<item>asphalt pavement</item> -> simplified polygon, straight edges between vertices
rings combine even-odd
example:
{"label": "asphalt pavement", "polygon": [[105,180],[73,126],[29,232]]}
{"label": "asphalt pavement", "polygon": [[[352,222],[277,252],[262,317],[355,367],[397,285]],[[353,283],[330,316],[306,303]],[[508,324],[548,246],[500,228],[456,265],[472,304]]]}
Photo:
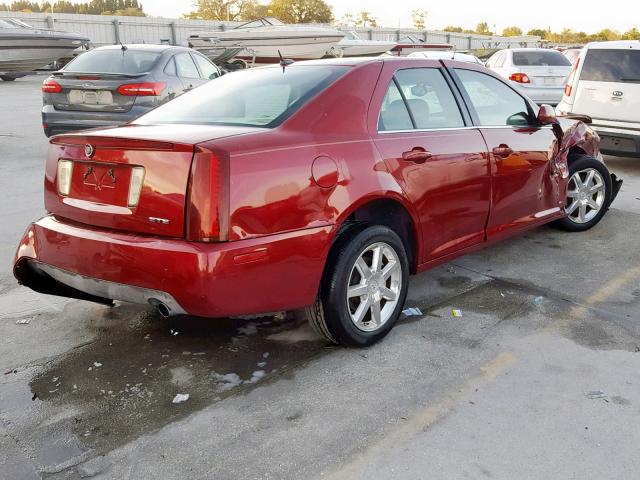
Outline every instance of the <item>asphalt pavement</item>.
{"label": "asphalt pavement", "polygon": [[[601,223],[587,233],[572,234],[545,227],[412,278],[407,307],[419,307],[423,315],[405,316],[384,341],[364,351],[328,346],[296,317],[237,320],[178,320],[162,318],[148,309],[122,303],[112,308],[36,294],[17,285],[10,271],[16,245],[28,223],[42,215],[43,167],[47,146],[40,124],[40,76],[0,84],[0,195],[0,477],[10,479],[128,479],[151,478],[174,479],[444,479],[637,478],[640,470],[640,252],[636,238],[640,232],[640,159],[606,157],[607,165],[625,181],[618,199]],[[171,403],[177,394],[190,394],[185,403]]]}

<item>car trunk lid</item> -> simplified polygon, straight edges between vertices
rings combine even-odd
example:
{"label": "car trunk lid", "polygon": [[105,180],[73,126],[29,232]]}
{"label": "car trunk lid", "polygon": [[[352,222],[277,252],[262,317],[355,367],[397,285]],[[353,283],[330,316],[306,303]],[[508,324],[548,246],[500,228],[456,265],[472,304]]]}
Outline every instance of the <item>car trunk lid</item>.
{"label": "car trunk lid", "polygon": [[185,211],[191,167],[195,146],[202,141],[250,133],[261,129],[237,127],[182,125],[148,126],[132,125],[124,127],[95,131],[89,134],[77,134],[56,136],[52,139],[47,160],[45,182],[45,204],[47,211],[59,217],[89,225],[132,232],[182,238],[185,233]]}
{"label": "car trunk lid", "polygon": [[522,73],[526,73],[530,80],[530,85],[539,88],[556,88],[563,87],[571,70],[571,66],[527,66],[525,67],[517,67]]}
{"label": "car trunk lid", "polygon": [[102,112],[128,112],[134,104],[137,96],[121,86],[132,84],[139,84],[143,76],[146,83],[152,83],[145,74],[83,74],[56,72],[51,79],[61,87],[55,91],[44,92],[50,96],[51,102],[56,110],[73,111]]}

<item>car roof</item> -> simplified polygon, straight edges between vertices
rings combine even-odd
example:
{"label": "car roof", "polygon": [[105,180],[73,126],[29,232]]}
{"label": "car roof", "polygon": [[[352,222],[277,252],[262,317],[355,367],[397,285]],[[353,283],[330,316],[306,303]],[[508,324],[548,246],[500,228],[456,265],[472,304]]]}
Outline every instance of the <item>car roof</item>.
{"label": "car roof", "polygon": [[621,40],[617,41],[611,41],[593,42],[588,44],[587,47],[590,49],[640,49],[640,40]]}
{"label": "car roof", "polygon": [[183,47],[171,45],[155,44],[125,44],[123,45],[109,45],[98,47],[92,50],[120,50],[124,46],[129,50],[142,51],[159,52],[163,52],[170,49],[183,49],[188,50],[188,47]]}

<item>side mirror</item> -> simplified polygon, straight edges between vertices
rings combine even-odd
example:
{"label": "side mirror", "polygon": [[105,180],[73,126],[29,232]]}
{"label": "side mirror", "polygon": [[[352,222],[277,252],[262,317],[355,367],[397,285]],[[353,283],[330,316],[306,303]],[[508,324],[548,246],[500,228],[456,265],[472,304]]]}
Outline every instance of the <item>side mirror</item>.
{"label": "side mirror", "polygon": [[555,110],[552,106],[546,104],[542,104],[539,109],[537,117],[538,121],[541,125],[549,125],[558,124],[558,122]]}

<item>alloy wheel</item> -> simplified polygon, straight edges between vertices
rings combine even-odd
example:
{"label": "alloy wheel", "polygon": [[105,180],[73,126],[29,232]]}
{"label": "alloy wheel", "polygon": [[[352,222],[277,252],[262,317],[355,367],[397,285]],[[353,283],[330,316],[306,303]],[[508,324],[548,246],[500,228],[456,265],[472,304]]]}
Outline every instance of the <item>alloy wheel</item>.
{"label": "alloy wheel", "polygon": [[593,168],[588,168],[576,172],[570,177],[567,194],[567,204],[565,211],[571,221],[581,224],[591,221],[600,211],[603,207],[605,200],[606,188],[604,180],[600,172]]}
{"label": "alloy wheel", "polygon": [[366,332],[373,332],[382,327],[391,317],[398,303],[402,285],[402,270],[400,260],[397,253],[388,243],[378,242],[368,246],[361,252],[351,270],[347,288],[347,306],[352,323],[359,329]]}

